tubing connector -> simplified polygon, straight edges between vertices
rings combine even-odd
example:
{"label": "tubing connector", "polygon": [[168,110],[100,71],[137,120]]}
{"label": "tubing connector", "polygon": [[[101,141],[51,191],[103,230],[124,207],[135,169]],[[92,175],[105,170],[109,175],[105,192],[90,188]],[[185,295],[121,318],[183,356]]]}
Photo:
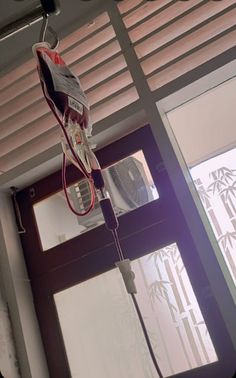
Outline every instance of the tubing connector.
{"label": "tubing connector", "polygon": [[127,259],[120,261],[115,263],[115,264],[119,269],[122,275],[126,288],[127,292],[130,294],[136,294],[137,292],[136,286],[134,281],[135,279],[135,273],[132,271],[131,266],[131,261],[128,259]]}

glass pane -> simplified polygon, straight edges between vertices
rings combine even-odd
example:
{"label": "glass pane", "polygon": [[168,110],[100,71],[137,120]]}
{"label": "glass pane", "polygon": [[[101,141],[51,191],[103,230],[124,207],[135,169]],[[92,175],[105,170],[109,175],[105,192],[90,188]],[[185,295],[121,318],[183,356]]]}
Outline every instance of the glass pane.
{"label": "glass pane", "polygon": [[227,152],[219,155],[202,163],[191,169],[191,174],[203,205],[216,237],[229,270],[236,286],[236,200],[236,148],[235,148]]}
{"label": "glass pane", "polygon": [[[115,269],[58,293],[54,296],[72,377],[101,378],[154,378],[158,376],[153,366],[133,304],[131,297],[127,294],[119,271]],[[217,357],[209,334],[178,249],[177,244],[173,244],[137,259],[131,263],[136,276],[137,298],[160,369],[165,377],[169,376],[217,361]]]}
{"label": "glass pane", "polygon": [[[108,190],[117,215],[122,215],[151,201],[159,197],[142,151],[139,151],[132,155],[103,170],[103,174],[107,190]],[[34,210],[42,246],[44,251],[104,223],[103,217],[97,200],[93,211],[85,217],[76,217],[68,208],[63,191],[61,191],[34,205]],[[82,212],[86,209],[90,202],[90,194],[87,182],[83,180],[76,183],[68,188],[69,196],[74,208]]]}
{"label": "glass pane", "polygon": [[236,120],[235,94],[236,88],[236,76],[215,87],[208,90],[200,95],[168,112],[167,116],[182,153],[192,176],[197,190],[217,240],[225,261],[225,267],[220,263],[222,269],[226,270],[227,268],[236,286],[236,174],[236,130],[235,126]]}

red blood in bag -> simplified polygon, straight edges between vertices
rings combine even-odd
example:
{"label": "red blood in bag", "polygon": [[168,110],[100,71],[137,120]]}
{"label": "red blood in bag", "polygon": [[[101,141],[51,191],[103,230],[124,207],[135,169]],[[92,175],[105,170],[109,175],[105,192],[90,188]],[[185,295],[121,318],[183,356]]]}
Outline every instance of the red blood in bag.
{"label": "red blood in bag", "polygon": [[44,94],[53,112],[57,114],[63,123],[69,121],[79,125],[83,129],[87,129],[89,125],[89,106],[85,95],[81,87],[79,80],[69,69],[58,53],[45,47],[36,47],[36,52],[38,60],[38,69]]}

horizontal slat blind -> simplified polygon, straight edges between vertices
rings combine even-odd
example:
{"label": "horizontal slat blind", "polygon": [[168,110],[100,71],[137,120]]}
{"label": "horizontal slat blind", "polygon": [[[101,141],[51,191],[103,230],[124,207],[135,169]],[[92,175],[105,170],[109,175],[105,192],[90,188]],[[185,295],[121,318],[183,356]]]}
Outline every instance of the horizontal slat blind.
{"label": "horizontal slat blind", "polygon": [[[17,134],[8,140],[7,145],[7,149],[10,151],[0,158],[0,171],[6,172],[22,163],[54,146],[60,140],[59,131],[59,127],[56,125],[49,129],[48,126],[49,122],[55,123],[55,118],[51,115],[47,115],[48,119],[40,120],[38,124],[37,120],[34,125],[36,133],[38,132],[40,127],[45,130],[36,137],[31,124],[28,129],[34,134],[34,138],[24,129],[19,131],[19,133],[25,133],[24,138],[26,138],[23,145],[19,143],[19,135]],[[132,87],[111,98],[105,103],[99,105],[92,110],[91,113],[92,122],[95,123],[123,108],[129,103],[135,102],[138,98],[136,88]],[[15,143],[20,145],[16,149]],[[9,144],[12,146],[11,151],[9,148]]]}
{"label": "horizontal slat blind", "polygon": [[131,11],[128,15],[126,15],[123,19],[124,22],[126,27],[129,28],[138,23],[139,23],[145,18],[157,11],[159,11],[165,7],[165,5],[166,5],[173,2],[173,0],[160,0],[158,1],[150,1],[146,2],[136,9]]}
{"label": "horizontal slat blind", "polygon": [[163,49],[159,52],[154,54],[149,58],[145,59],[141,64],[142,67],[145,74],[148,74],[164,66],[184,54],[199,46],[213,38],[228,29],[235,25],[236,15],[236,9],[227,14],[225,14],[199,29],[189,35],[187,35],[174,43]]}
{"label": "horizontal slat blind", "polygon": [[158,73],[153,75],[147,80],[151,90],[154,90],[161,87],[189,71],[208,61],[214,57],[235,46],[236,36],[236,30],[229,33],[197,51],[170,66],[162,71],[161,75]]}
{"label": "horizontal slat blind", "polygon": [[169,43],[175,39],[180,37],[191,29],[197,26],[203,22],[208,22],[209,18],[218,14],[219,12],[224,10],[226,6],[231,5],[235,0],[226,0],[223,2],[218,2],[215,4],[211,1],[196,9],[187,15],[185,16],[184,23],[181,18],[153,35],[147,38],[142,42],[138,44],[135,48],[138,57],[142,58],[156,50],[161,48]]}
{"label": "horizontal slat blind", "polygon": [[61,41],[59,47],[59,51],[60,53],[64,51],[82,40],[87,37],[95,31],[98,30],[108,24],[109,24],[110,20],[108,14],[105,12],[97,16],[95,20],[90,20],[92,21],[88,23],[76,30],[72,33],[70,34]]}
{"label": "horizontal slat blind", "polygon": [[[155,91],[193,69],[236,45],[236,0],[209,1],[199,0],[178,1],[174,0],[124,0],[116,3],[130,39],[131,48],[135,50],[139,62],[151,91]],[[127,65],[107,12],[104,12],[66,37],[60,42],[59,51],[73,72],[80,77],[81,83],[88,97],[91,107],[91,117],[95,129],[98,122],[131,104],[139,99],[132,77],[132,73]],[[36,59],[32,59],[0,78],[0,171],[5,172],[52,147],[59,142],[59,128],[43,97],[36,68]]]}
{"label": "horizontal slat blind", "polygon": [[45,133],[41,134],[37,137],[32,138],[31,140],[18,147],[20,148],[13,148],[12,151],[1,157],[0,162],[1,163],[0,168],[2,172],[6,172],[19,165],[27,161],[37,155],[44,152],[55,145],[60,140],[59,129],[60,128],[56,127],[46,131]]}
{"label": "horizontal slat blind", "polygon": [[[94,124],[102,119],[136,101],[138,96],[121,49],[108,15],[105,11],[96,18],[60,41],[59,50],[64,60],[71,68],[74,73],[80,77],[81,83],[87,95],[91,108],[91,116]],[[4,172],[19,164],[36,155],[51,147],[59,142],[57,121],[51,113],[42,93],[36,68],[36,61],[32,59],[0,79],[0,102],[1,106],[0,119],[0,170]]]}
{"label": "horizontal slat blind", "polygon": [[123,108],[128,104],[126,103],[132,103],[138,100],[138,94],[135,87],[133,86],[127,90],[122,93],[118,94],[117,96],[113,96],[112,98],[105,103],[99,105],[93,109],[92,110],[91,114],[93,123],[97,122]]}
{"label": "horizontal slat blind", "polygon": [[212,1],[193,0],[183,1],[164,1],[164,0],[148,2],[139,2],[130,0],[118,6],[131,41],[144,73],[147,79],[150,89],[154,91],[184,74],[228,49],[236,45],[235,39],[236,19],[236,0]]}
{"label": "horizontal slat blind", "polygon": [[110,59],[114,56],[121,52],[120,51],[120,46],[118,42],[114,41],[103,47],[96,52],[91,55],[90,56],[83,59],[77,63],[72,64],[71,67],[75,72],[80,72],[80,76],[89,71],[96,67],[100,64],[105,62]]}
{"label": "horizontal slat blind", "polygon": [[118,7],[121,14],[123,14],[123,15],[131,10],[137,6],[143,3],[145,3],[145,1],[141,0],[126,0],[118,3]]}
{"label": "horizontal slat blind", "polygon": [[142,39],[151,33],[156,31],[164,27],[164,26],[183,14],[185,12],[190,10],[200,4],[202,0],[187,0],[189,1],[179,2],[179,4],[173,3],[169,3],[169,6],[164,8],[162,11],[155,14],[150,18],[146,22],[145,20],[140,24],[136,27],[129,31],[129,35],[132,42],[136,42]]}

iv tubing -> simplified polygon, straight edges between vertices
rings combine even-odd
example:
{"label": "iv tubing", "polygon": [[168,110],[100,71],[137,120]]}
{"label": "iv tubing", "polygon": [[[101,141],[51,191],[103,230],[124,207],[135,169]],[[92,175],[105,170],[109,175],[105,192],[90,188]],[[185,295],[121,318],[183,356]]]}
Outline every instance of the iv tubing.
{"label": "iv tubing", "polygon": [[93,209],[95,201],[95,196],[93,188],[93,184],[92,183],[90,178],[89,183],[91,191],[91,202],[88,208],[82,213],[79,212],[74,209],[71,204],[70,201],[67,191],[66,176],[66,156],[63,152],[62,172],[62,183],[64,192],[68,205],[70,209],[75,215],[80,216],[84,216],[90,212]]}
{"label": "iv tubing", "polygon": [[115,230],[112,230],[113,239],[114,239],[116,247],[120,261],[124,260],[124,258],[123,251],[122,251],[118,236],[116,228]]}
{"label": "iv tubing", "polygon": [[159,378],[163,378],[163,374],[161,372],[160,368],[158,364],[149,338],[144,321],[140,310],[139,306],[135,297],[135,294],[131,293],[130,295],[131,295],[136,311],[142,328],[144,335],[148,348],[152,361],[159,376]]}
{"label": "iv tubing", "polygon": [[66,147],[63,140],[61,141],[62,147],[62,149],[64,153],[66,156],[67,160],[71,162],[77,169],[81,171],[81,169],[79,165],[75,160],[69,153],[69,152]]}
{"label": "iv tubing", "polygon": [[76,154],[69,138],[65,127],[61,121],[60,123],[59,117],[57,117],[61,127],[64,135],[66,139],[68,145],[73,156],[75,160],[79,166],[81,171],[84,174],[85,178],[86,176],[89,180],[90,176],[86,170],[83,164],[78,158]]}

